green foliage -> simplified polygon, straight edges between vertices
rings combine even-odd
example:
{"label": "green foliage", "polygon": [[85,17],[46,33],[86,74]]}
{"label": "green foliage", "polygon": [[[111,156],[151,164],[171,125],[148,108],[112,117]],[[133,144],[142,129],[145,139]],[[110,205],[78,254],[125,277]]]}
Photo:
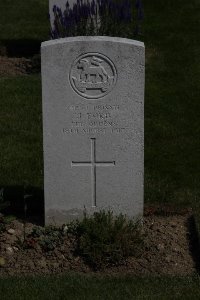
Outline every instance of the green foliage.
{"label": "green foliage", "polygon": [[45,237],[39,241],[39,244],[45,252],[54,250],[56,245],[55,244],[55,239],[51,237]]}
{"label": "green foliage", "polygon": [[42,227],[33,227],[32,232],[27,235],[24,235],[24,238],[18,238],[17,242],[16,243],[19,248],[24,249],[30,249],[37,248],[37,246],[40,246],[44,252],[52,251],[53,250],[57,247],[59,247],[62,242],[62,240],[63,232],[61,228],[59,228],[52,226],[48,226],[44,228]]}
{"label": "green foliage", "polygon": [[32,237],[36,237],[36,238],[41,236],[43,233],[44,235],[45,229],[41,227],[33,227],[31,234]]}
{"label": "green foliage", "polygon": [[[39,245],[42,247],[43,251],[51,251],[55,249],[56,247],[60,245],[61,241],[62,233],[61,229],[51,226],[49,226],[44,229],[43,235],[40,236],[40,238],[38,241]],[[34,231],[34,234],[36,234],[36,231]],[[38,236],[40,233],[38,232],[37,232]],[[41,233],[42,234],[42,230]]]}
{"label": "green foliage", "polygon": [[83,220],[71,223],[68,227],[68,233],[73,233],[76,237],[76,254],[83,256],[87,263],[89,263],[92,267],[96,268],[123,263],[129,256],[138,256],[141,252],[144,238],[141,232],[140,223],[126,218],[125,216],[121,214],[115,217],[111,211],[108,212],[103,211],[94,213],[94,215],[89,217],[85,214]]}

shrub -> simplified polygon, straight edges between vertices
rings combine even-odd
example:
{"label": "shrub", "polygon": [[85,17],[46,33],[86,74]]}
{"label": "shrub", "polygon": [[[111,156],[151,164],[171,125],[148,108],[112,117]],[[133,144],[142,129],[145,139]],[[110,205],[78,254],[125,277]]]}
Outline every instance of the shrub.
{"label": "shrub", "polygon": [[144,238],[141,229],[140,223],[126,218],[125,216],[121,214],[115,217],[111,211],[105,212],[104,210],[89,217],[85,214],[83,220],[74,222],[68,225],[68,233],[72,234],[76,236],[76,254],[82,256],[94,269],[124,263],[129,256],[137,256],[141,254],[142,247]]}
{"label": "shrub", "polygon": [[[55,249],[56,247],[60,245],[62,236],[62,229],[54,227],[55,226],[48,226],[44,228],[43,235],[41,235],[39,240],[39,244],[43,250],[44,251],[51,251]],[[35,231],[34,234],[36,234],[36,233]],[[37,233],[38,234],[39,234],[39,232]]]}
{"label": "shrub", "polygon": [[31,235],[31,237],[37,238],[41,236],[45,233],[45,228],[39,227],[35,227],[37,226],[33,227],[32,231],[30,235]]}
{"label": "shrub", "polygon": [[94,0],[90,1],[84,0],[77,0],[71,9],[67,0],[66,4],[66,8],[63,12],[58,6],[54,5],[53,9],[54,19],[54,25],[51,31],[51,36],[53,39],[72,36],[99,35],[130,37],[137,36],[140,32],[140,24],[143,17],[143,12],[141,0],[136,0],[136,2],[129,0]]}

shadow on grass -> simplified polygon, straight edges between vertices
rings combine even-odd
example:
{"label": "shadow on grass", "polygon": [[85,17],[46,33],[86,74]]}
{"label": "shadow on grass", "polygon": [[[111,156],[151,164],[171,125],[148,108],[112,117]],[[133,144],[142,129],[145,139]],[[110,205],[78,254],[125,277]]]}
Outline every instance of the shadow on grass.
{"label": "shadow on grass", "polygon": [[42,189],[37,188],[33,187],[29,187],[25,189],[23,186],[6,186],[0,188],[1,192],[0,207],[0,211],[5,215],[12,215],[23,220],[23,221],[30,222],[36,225],[44,226],[44,193]]}
{"label": "shadow on grass", "polygon": [[21,40],[2,40],[0,46],[0,48],[4,48],[4,55],[8,56],[9,57],[30,57],[36,54],[39,54],[40,52],[41,40],[24,39]]}
{"label": "shadow on grass", "polygon": [[195,264],[196,269],[199,275],[200,275],[200,243],[199,236],[195,220],[194,216],[192,214],[188,220],[188,224],[187,224],[189,235],[189,239],[190,251],[193,258],[193,260]]}

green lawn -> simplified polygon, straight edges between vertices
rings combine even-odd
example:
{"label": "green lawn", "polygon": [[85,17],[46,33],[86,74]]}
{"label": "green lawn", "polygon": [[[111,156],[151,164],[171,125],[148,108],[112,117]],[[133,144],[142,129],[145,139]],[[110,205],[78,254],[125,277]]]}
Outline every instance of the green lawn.
{"label": "green lawn", "polygon": [[145,0],[145,12],[144,39],[147,51],[146,76],[145,113],[145,202],[152,202],[164,203],[168,202],[175,203],[179,205],[194,205],[198,204],[200,197],[200,186],[199,182],[200,172],[200,141],[199,137],[200,129],[200,87],[199,83],[200,75],[200,57],[198,54],[200,50],[200,38],[199,34],[200,22],[200,1],[195,0],[187,1],[160,0],[148,1]]}
{"label": "green lawn", "polygon": [[194,277],[165,277],[161,278],[157,277],[150,277],[142,278],[129,276],[119,277],[106,277],[102,278],[98,276],[90,276],[74,274],[75,275],[54,276],[40,277],[0,279],[0,295],[2,300],[6,299],[15,300],[33,300],[37,299],[46,300],[80,300],[145,300],[143,299],[150,300],[169,300],[182,299],[195,300],[200,299],[200,278],[196,276]]}
{"label": "green lawn", "polygon": [[1,137],[0,142],[0,186],[14,186],[21,185],[25,186],[42,187],[43,183],[43,179],[42,144],[42,125],[41,102],[41,79],[39,75],[33,75],[31,76],[21,76],[9,78],[0,78],[0,133]]}
{"label": "green lawn", "polygon": [[[200,116],[200,37],[199,33],[200,25],[200,0],[143,0],[145,11],[145,17],[141,39],[145,41],[146,49],[145,122],[145,204],[164,203],[170,203],[179,206],[191,206],[200,211]],[[0,186],[23,186],[43,187],[42,134],[41,95],[41,79],[39,75],[27,75],[0,79]],[[199,277],[184,277],[136,278],[132,277],[116,278],[103,278],[87,276],[71,275],[63,277],[30,278],[0,279],[0,299],[92,299],[116,299],[200,299]],[[0,4],[0,45],[18,44],[29,45],[48,39],[48,0],[3,0]]]}
{"label": "green lawn", "polygon": [[14,0],[16,1],[8,0],[4,0],[0,2],[0,40],[1,42],[9,40],[13,40],[17,41],[22,40],[40,40],[42,41],[48,39],[49,34],[49,30],[48,9],[48,0]]}

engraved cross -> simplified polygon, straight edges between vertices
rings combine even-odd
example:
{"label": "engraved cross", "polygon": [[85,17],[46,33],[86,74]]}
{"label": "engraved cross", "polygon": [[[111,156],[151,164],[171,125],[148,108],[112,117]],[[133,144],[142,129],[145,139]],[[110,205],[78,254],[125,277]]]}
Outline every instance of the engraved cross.
{"label": "engraved cross", "polygon": [[87,167],[87,166],[91,167],[91,175],[92,193],[92,206],[95,207],[97,206],[96,199],[96,167],[106,167],[115,166],[115,161],[96,161],[96,140],[95,138],[91,138],[91,157],[90,161],[72,161],[71,164],[72,167]]}

